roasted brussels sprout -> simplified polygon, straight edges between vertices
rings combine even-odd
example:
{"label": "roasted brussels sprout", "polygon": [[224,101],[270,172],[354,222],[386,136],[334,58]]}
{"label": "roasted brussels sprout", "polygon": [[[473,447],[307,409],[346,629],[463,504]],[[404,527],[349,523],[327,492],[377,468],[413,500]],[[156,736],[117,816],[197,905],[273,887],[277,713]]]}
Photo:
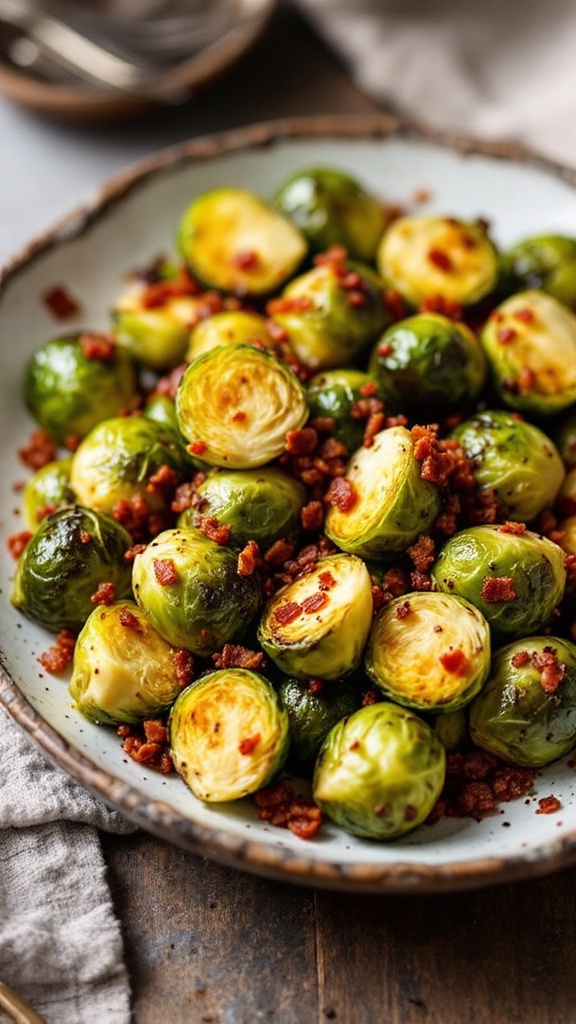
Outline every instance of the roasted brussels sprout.
{"label": "roasted brussels sprout", "polygon": [[436,714],[433,719],[433,727],[444,748],[448,752],[452,752],[464,747],[469,744],[468,708],[464,707],[450,712]]}
{"label": "roasted brussels sprout", "polygon": [[208,674],[182,691],[173,706],[169,720],[170,748],[175,767],[197,798],[207,802],[231,801],[242,798],[266,785],[283,766],[289,747],[288,715],[280,707],[274,689],[262,675],[246,669],[220,669]]}
{"label": "roasted brussels sprout", "polygon": [[290,282],[280,299],[269,304],[272,320],[286,331],[291,347],[302,364],[313,371],[344,366],[351,362],[363,349],[367,347],[390,322],[390,314],[384,300],[382,282],[371,268],[352,261],[343,266],[329,261],[317,266]]}
{"label": "roasted brussels sprout", "polygon": [[485,682],[490,668],[491,646],[489,625],[483,615],[467,600],[443,593],[414,592],[394,600],[382,608],[374,620],[365,654],[366,670],[373,683],[389,698],[400,704],[416,709],[435,711],[453,711],[470,702]]}
{"label": "roasted brussels sprout", "polygon": [[267,328],[265,319],[257,314],[238,310],[217,313],[200,321],[194,328],[190,336],[185,359],[190,362],[197,356],[203,353],[221,345],[253,345],[258,348],[271,349],[272,343]]}
{"label": "roasted brussels sprout", "polygon": [[576,307],[576,239],[559,235],[545,235],[528,238],[518,243],[503,255],[503,265],[508,287],[514,290],[538,289],[543,291],[570,307]]}
{"label": "roasted brussels sprout", "polygon": [[481,338],[490,366],[495,386],[500,397],[507,406],[536,416],[548,416],[565,410],[576,401],[576,317],[572,311],[552,297],[538,291],[526,291],[513,295],[492,312],[483,329]]}
{"label": "roasted brussels sprout", "polygon": [[313,791],[315,801],[334,823],[346,831],[364,838],[386,840],[405,835],[423,822],[431,811],[443,788],[446,762],[444,748],[432,728],[412,712],[386,701],[364,707],[335,726],[326,737],[318,757],[314,774]]}
{"label": "roasted brussels sprout", "polygon": [[180,431],[190,444],[190,450],[211,465],[232,469],[248,469],[261,466],[280,455],[285,448],[287,433],[302,427],[308,415],[305,391],[294,372],[270,354],[246,345],[220,346],[197,357],[184,372],[176,397],[176,411]]}
{"label": "roasted brussels sprout", "polygon": [[311,775],[317,755],[326,736],[332,727],[358,709],[360,705],[359,695],[353,684],[346,679],[327,682],[286,678],[279,684],[278,693],[280,704],[288,713],[291,739],[289,759],[291,768],[306,776]]}
{"label": "roasted brussels sprout", "polygon": [[276,195],[274,201],[277,208],[298,227],[307,239],[312,252],[318,253],[335,244],[345,245],[351,258],[369,262],[374,259],[377,247],[387,222],[387,217],[383,203],[376,197],[366,192],[357,180],[346,172],[332,168],[316,168],[297,172],[284,183]]}
{"label": "roasted brussels sprout", "polygon": [[553,435],[560,455],[565,466],[569,470],[576,468],[576,414],[569,411],[556,425]]}
{"label": "roasted brussels sprout", "polygon": [[307,243],[301,232],[287,219],[252,193],[238,188],[218,188],[196,198],[184,213],[178,232],[178,248],[193,274],[210,287],[233,293],[259,295],[274,291],[293,275],[306,255]]}
{"label": "roasted brussels sprout", "polygon": [[543,628],[563,595],[566,579],[563,552],[558,545],[547,539],[522,528],[517,532],[507,526],[483,525],[462,530],[447,540],[431,570],[432,576],[439,590],[465,598],[481,611],[498,637],[521,636],[537,632]]}
{"label": "roasted brussels sprout", "polygon": [[255,575],[239,575],[237,554],[229,548],[218,544],[191,527],[163,531],[135,558],[133,568],[133,591],[138,604],[145,610],[158,633],[169,643],[189,650],[201,656],[208,656],[241,634],[258,614],[261,600],[261,587]]}
{"label": "roasted brussels sprout", "polygon": [[447,413],[475,402],[483,387],[486,374],[486,359],[478,339],[465,324],[452,321],[442,315],[429,313],[406,318],[388,328],[374,347],[370,362],[370,369],[376,378],[387,408],[391,411],[418,412],[419,422],[428,417]]}
{"label": "roasted brussels sprout", "polygon": [[495,246],[481,227],[455,218],[430,215],[412,215],[395,219],[385,232],[378,249],[377,264],[380,273],[387,285],[395,290],[410,305],[417,308],[424,300],[439,296],[464,306],[473,306],[493,293],[500,277],[499,257]]}
{"label": "roasted brussels sprout", "polygon": [[345,478],[350,488],[345,501],[330,505],[325,521],[325,533],[341,549],[368,559],[382,559],[406,550],[419,536],[430,528],[440,510],[440,493],[438,487],[422,478],[420,474],[421,467],[414,455],[414,445],[411,434],[405,427],[397,426],[382,431],[375,436],[371,447],[362,447],[351,458]]}
{"label": "roasted brussels sprout", "polygon": [[556,446],[539,428],[505,411],[489,410],[477,414],[458,426],[452,433],[474,464],[474,477],[481,488],[489,488],[495,491],[506,519],[527,523],[545,509],[552,506],[565,475],[564,465]]}
{"label": "roasted brussels sprout", "polygon": [[179,526],[195,525],[199,516],[215,517],[220,525],[230,527],[229,545],[242,547],[250,540],[256,541],[263,551],[279,538],[290,538],[298,533],[300,522],[300,511],[306,500],[306,493],[302,483],[275,467],[264,467],[257,470],[213,471],[197,489],[198,502],[196,508],[192,508],[183,513],[178,521]]}
{"label": "roasted brussels sprout", "polygon": [[12,604],[34,622],[54,632],[67,628],[76,632],[80,629],[94,608],[94,599],[100,585],[111,585],[113,598],[120,599],[131,596],[131,565],[123,558],[132,543],[131,537],[121,525],[105,515],[78,505],[60,509],[44,518],[19,559],[14,581]]}
{"label": "roasted brussels sprout", "polygon": [[33,532],[37,529],[40,521],[47,513],[66,505],[74,504],[74,495],[70,485],[71,457],[63,459],[52,461],[34,472],[25,485],[23,497],[23,509],[27,527]]}
{"label": "roasted brussels sprout", "polygon": [[332,435],[344,445],[349,453],[356,451],[363,443],[366,424],[366,418],[355,416],[355,411],[358,407],[358,403],[366,399],[381,397],[375,377],[363,371],[347,368],[329,370],[315,375],[309,382],[307,394],[311,418],[327,417],[335,421]]}
{"label": "roasted brussels sprout", "polygon": [[570,751],[576,741],[576,645],[566,640],[549,636],[532,636],[503,647],[494,656],[491,674],[484,688],[470,707],[470,733],[477,745],[516,765],[539,767],[550,763]]}
{"label": "roasted brussels sprout", "polygon": [[175,661],[176,652],[155,630],[142,610],[131,601],[124,601],[95,608],[85,623],[76,641],[70,688],[70,693],[77,707],[86,718],[99,724],[135,723],[161,715],[172,705],[182,688]]}
{"label": "roasted brussels sprout", "polygon": [[30,412],[46,432],[60,444],[65,443],[68,438],[83,438],[96,424],[131,406],[137,391],[137,379],[133,363],[127,354],[107,337],[85,333],[77,335],[52,339],[39,348],[27,363],[24,382],[25,398]]}
{"label": "roasted brussels sprout", "polygon": [[266,605],[258,627],[258,638],[262,648],[282,671],[298,678],[317,676],[330,680],[338,679],[358,668],[372,621],[372,596],[370,576],[363,562],[354,556],[338,554],[321,559],[313,570],[278,590]]}

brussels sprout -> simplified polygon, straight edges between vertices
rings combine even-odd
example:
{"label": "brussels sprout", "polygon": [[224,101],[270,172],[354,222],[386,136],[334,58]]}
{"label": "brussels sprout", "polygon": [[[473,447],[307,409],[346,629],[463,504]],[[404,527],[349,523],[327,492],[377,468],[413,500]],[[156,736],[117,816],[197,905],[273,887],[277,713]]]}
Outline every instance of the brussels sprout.
{"label": "brussels sprout", "polygon": [[170,707],[182,689],[174,659],[176,652],[154,629],[141,609],[131,601],[124,601],[95,608],[84,624],[76,642],[70,688],[70,693],[79,711],[88,719],[99,724],[135,723],[159,716]]}
{"label": "brussels sprout", "polygon": [[569,306],[576,307],[576,239],[559,235],[546,235],[528,238],[518,243],[503,255],[503,267],[509,287],[514,290],[537,289],[543,291]]}
{"label": "brussels sprout", "polygon": [[357,691],[351,682],[345,679],[322,683],[319,689],[312,688],[309,681],[287,678],[282,681],[277,689],[281,706],[288,712],[290,731],[290,765],[297,771],[307,776],[312,774],[316,758],[323,741],[332,727],[359,708],[360,699]]}
{"label": "brussels sprout", "polygon": [[451,752],[466,746],[469,741],[468,708],[460,708],[454,711],[435,714],[433,721],[433,727],[445,750]]}
{"label": "brussels sprout", "polygon": [[135,281],[116,301],[113,308],[113,316],[115,336],[120,346],[131,354],[133,358],[152,370],[163,371],[177,366],[184,358],[188,346],[190,331],[204,313],[207,304],[202,294],[191,294],[171,288],[167,282],[156,282],[152,285],[144,281]]}
{"label": "brussels sprout", "polygon": [[392,411],[417,411],[421,423],[426,416],[437,416],[474,402],[479,396],[484,384],[486,372],[486,361],[481,345],[471,330],[464,323],[455,323],[441,314],[418,314],[400,321],[388,328],[374,347],[369,366],[377,380],[386,406]]}
{"label": "brussels sprout", "polygon": [[192,527],[162,531],[133,561],[133,591],[138,604],[145,610],[158,633],[169,643],[189,650],[201,656],[208,656],[245,631],[260,610],[261,588],[255,575],[239,575],[237,555],[229,548],[219,545]]}
{"label": "brussels sprout", "polygon": [[566,580],[563,552],[557,544],[530,531],[515,532],[506,526],[483,525],[462,530],[447,540],[432,568],[432,576],[439,590],[465,598],[482,612],[497,636],[528,635],[542,629],[562,597]]}
{"label": "brussels sprout", "polygon": [[554,432],[554,437],[561,457],[566,468],[570,470],[576,467],[576,413],[570,412],[561,419]]}
{"label": "brussels sprout", "polygon": [[[280,299],[269,304],[272,320],[287,332],[291,347],[302,364],[313,371],[345,366],[371,343],[390,322],[390,314],[384,300],[383,283],[371,268],[351,261],[345,267],[329,262],[317,266],[290,282],[285,289]],[[351,280],[355,283],[353,288],[347,285]]]}
{"label": "brussels sprout", "polygon": [[200,321],[192,330],[185,359],[190,362],[197,356],[203,353],[221,345],[253,345],[258,348],[271,349],[272,343],[267,328],[265,319],[257,314],[238,310],[217,313]]}
{"label": "brussels sprout", "polygon": [[526,291],[513,295],[492,312],[483,329],[481,338],[491,369],[496,389],[503,402],[510,407],[530,414],[547,416],[565,410],[576,401],[576,317],[573,312],[550,296],[538,291]]}
{"label": "brussels sprout", "polygon": [[276,207],[300,229],[307,239],[312,252],[320,252],[337,243],[345,246],[352,258],[370,262],[374,259],[377,247],[387,222],[387,217],[383,203],[376,197],[366,192],[356,179],[347,173],[333,168],[317,168],[296,172],[281,187],[274,200]]}
{"label": "brussels sprout", "polygon": [[576,647],[572,642],[554,637],[533,636],[504,646],[495,655],[490,676],[482,691],[470,707],[470,731],[474,742],[479,746],[516,765],[539,767],[546,765],[567,753],[576,743]]}
{"label": "brussels sprout", "polygon": [[103,514],[77,505],[58,510],[44,518],[26,547],[17,565],[12,596],[12,604],[34,622],[54,632],[65,628],[76,631],[80,629],[94,608],[93,598],[100,584],[112,584],[115,598],[119,599],[131,596],[131,565],[123,558],[132,543],[130,535],[120,524]]}
{"label": "brussels sprout", "polygon": [[377,267],[387,285],[399,293],[410,305],[417,307],[426,299],[439,296],[464,306],[472,306],[489,296],[495,289],[499,281],[499,258],[496,248],[481,227],[454,218],[429,215],[414,215],[399,218],[393,221],[384,234],[377,253]]}
{"label": "brussels sprout", "polygon": [[[153,393],[147,400],[142,412],[145,417],[155,422],[163,428],[172,432],[178,437],[180,437],[177,420],[174,401],[166,395]],[[185,444],[184,438],[181,444]]]}
{"label": "brussels sprout", "polygon": [[270,354],[246,345],[220,346],[197,357],[184,372],[176,397],[176,411],[180,431],[190,443],[190,450],[211,465],[232,469],[248,469],[261,466],[280,455],[285,448],[287,432],[303,427],[308,415],[305,391],[293,371]]}
{"label": "brussels sprout", "polygon": [[349,453],[356,451],[363,443],[366,424],[365,418],[355,418],[354,411],[357,403],[368,397],[381,398],[375,377],[360,370],[345,368],[328,370],[313,377],[308,384],[308,403],[311,417],[328,417],[334,420],[333,436],[343,443]]}
{"label": "brussels sprout", "polygon": [[250,192],[235,188],[221,188],[205,193],[192,202],[183,215],[178,234],[178,248],[193,274],[210,287],[240,294],[262,295],[277,290],[296,270],[307,253],[307,244],[303,235],[290,221]]}
{"label": "brussels sprout", "polygon": [[338,554],[320,560],[311,571],[283,587],[268,601],[258,627],[258,639],[263,649],[280,669],[287,674],[300,678],[315,676],[330,680],[338,679],[358,667],[370,629],[372,618],[372,595],[370,578],[364,563],[354,556]]}
{"label": "brussels sprout", "polygon": [[374,620],[365,654],[366,670],[373,683],[388,697],[398,703],[415,709],[435,711],[451,711],[468,704],[478,692],[486,679],[490,668],[491,647],[489,626],[483,615],[467,600],[441,593],[415,592],[394,600],[382,608]]}
{"label": "brussels sprout", "polygon": [[522,522],[530,521],[546,508],[552,506],[565,475],[564,465],[556,446],[539,428],[505,411],[491,410],[477,414],[457,427],[453,433],[468,457],[474,461],[474,476],[480,488],[491,488],[496,494],[507,519]]}
{"label": "brussels sprout", "polygon": [[74,495],[70,485],[71,457],[63,459],[52,461],[39,469],[29,478],[25,486],[23,496],[23,509],[27,527],[33,532],[37,529],[41,519],[46,514],[46,510],[53,511],[65,505],[74,504]]}
{"label": "brussels sprout", "polygon": [[82,438],[97,424],[106,418],[117,415],[122,409],[129,408],[137,392],[137,378],[133,364],[128,355],[106,337],[90,334],[80,334],[72,336],[55,338],[45,343],[27,362],[24,382],[25,398],[30,412],[47,433],[59,443],[65,443],[68,437]]}
{"label": "brussels sprout", "polygon": [[558,524],[557,529],[560,535],[559,544],[564,552],[569,554],[576,555],[576,515],[572,515],[562,520]]}
{"label": "brussels sprout", "polygon": [[440,493],[438,487],[422,478],[420,474],[421,467],[414,455],[414,444],[410,433],[405,427],[399,426],[383,430],[375,436],[373,446],[360,448],[351,458],[345,479],[350,485],[351,501],[339,506],[335,503],[329,508],[325,521],[325,533],[339,548],[366,558],[379,560],[406,550],[419,536],[430,528],[440,511]]}
{"label": "brussels sprout", "polygon": [[362,708],[335,726],[327,736],[318,756],[314,775],[313,792],[315,801],[331,820],[346,831],[364,838],[386,840],[405,835],[423,822],[431,811],[443,788],[446,762],[444,748],[432,728],[412,712],[389,702],[381,702]]}
{"label": "brussels sprout", "polygon": [[72,458],[70,483],[78,499],[83,505],[111,513],[119,501],[129,501],[138,495],[144,498],[151,512],[163,511],[168,507],[168,497],[164,488],[150,486],[151,479],[164,466],[173,471],[175,484],[188,471],[185,448],[181,447],[170,430],[143,416],[112,418],[104,421],[92,430],[78,447]]}
{"label": "brussels sprout", "polygon": [[170,748],[175,767],[198,799],[208,802],[237,800],[264,787],[283,766],[289,747],[288,715],[280,708],[275,691],[267,680],[256,672],[240,668],[213,671],[185,689],[174,703],[169,720]]}
{"label": "brussels sprout", "polygon": [[274,467],[265,467],[258,470],[230,471],[213,471],[197,489],[199,503],[196,509],[192,508],[183,513],[178,522],[179,526],[194,525],[199,515],[215,517],[219,524],[230,527],[229,544],[242,547],[250,540],[255,540],[263,550],[280,538],[290,538],[298,533],[301,507],[306,503],[306,491],[301,483],[281,470]]}

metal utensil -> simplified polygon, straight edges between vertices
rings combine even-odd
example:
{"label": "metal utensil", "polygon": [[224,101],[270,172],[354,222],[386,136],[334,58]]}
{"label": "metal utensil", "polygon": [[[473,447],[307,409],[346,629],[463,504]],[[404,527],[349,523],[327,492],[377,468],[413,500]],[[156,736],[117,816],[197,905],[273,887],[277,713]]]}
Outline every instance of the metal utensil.
{"label": "metal utensil", "polygon": [[16,992],[0,980],[0,1008],[5,1011],[14,1024],[46,1024],[45,1019],[38,1014],[19,997]]}

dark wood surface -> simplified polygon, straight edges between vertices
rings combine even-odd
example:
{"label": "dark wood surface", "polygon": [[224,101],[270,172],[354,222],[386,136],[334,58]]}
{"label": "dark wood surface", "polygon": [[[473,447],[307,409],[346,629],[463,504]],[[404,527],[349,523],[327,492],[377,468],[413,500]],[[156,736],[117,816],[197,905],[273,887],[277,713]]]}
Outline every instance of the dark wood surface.
{"label": "dark wood surface", "polygon": [[[234,871],[182,851],[142,832],[128,837],[102,837],[115,903],[122,924],[133,995],[134,1024],[312,1024],[333,1020],[341,1024],[570,1024],[576,1023],[576,868],[542,879],[468,893],[437,896],[358,896],[294,887]],[[235,69],[186,108],[157,115],[173,131],[175,121],[192,136],[256,121],[303,114],[371,112],[378,108],[354,87],[343,69],[297,15],[282,7],[259,44]],[[153,121],[128,129],[154,131]]]}

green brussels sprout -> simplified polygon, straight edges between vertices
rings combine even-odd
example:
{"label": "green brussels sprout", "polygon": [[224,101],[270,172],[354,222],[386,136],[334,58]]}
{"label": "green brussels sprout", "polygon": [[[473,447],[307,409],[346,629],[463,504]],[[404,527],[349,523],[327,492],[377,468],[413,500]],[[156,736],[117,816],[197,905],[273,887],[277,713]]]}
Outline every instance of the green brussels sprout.
{"label": "green brussels sprout", "polygon": [[378,248],[377,265],[383,280],[412,306],[417,308],[425,300],[439,296],[463,306],[473,306],[492,294],[499,282],[500,272],[499,255],[493,243],[480,226],[449,217],[430,215],[412,215],[395,219],[385,232]]}
{"label": "green brussels sprout", "polygon": [[274,689],[266,679],[256,672],[239,667],[211,672],[189,686],[176,699],[169,717],[169,731],[171,755],[176,769],[197,798],[206,802],[216,802],[238,800],[267,785],[284,764],[289,748],[288,715],[280,707]]}
{"label": "green brussels sprout", "polygon": [[569,412],[561,418],[554,432],[554,438],[565,467],[569,470],[576,468],[576,413]]}
{"label": "green brussels sprout", "polygon": [[27,527],[34,533],[47,510],[54,511],[58,508],[75,503],[74,494],[70,486],[71,457],[50,462],[34,472],[25,485],[23,496],[23,509]]}
{"label": "green brussels sprout", "polygon": [[325,533],[341,549],[365,558],[379,560],[404,551],[423,533],[431,527],[440,510],[441,499],[438,487],[420,476],[421,465],[414,456],[414,444],[410,431],[401,425],[381,431],[375,436],[371,447],[362,447],[351,457],[345,478],[350,486],[350,501],[331,505],[325,518]]}
{"label": "green brussels sprout", "polygon": [[496,390],[506,406],[531,415],[546,416],[563,411],[576,402],[576,317],[572,311],[552,297],[538,291],[524,291],[509,298],[491,313],[481,333],[481,340],[490,365]]}
{"label": "green brussels sprout", "polygon": [[315,801],[333,822],[346,831],[365,839],[390,840],[406,834],[422,823],[430,813],[444,785],[446,758],[444,748],[433,729],[414,713],[395,704],[386,701],[364,707],[335,726],[326,737],[318,757],[314,774],[313,793]]}
{"label": "green brussels sprout", "polygon": [[164,511],[168,506],[169,498],[164,488],[150,486],[151,479],[164,466],[173,471],[175,483],[182,479],[189,468],[184,447],[179,444],[173,433],[145,416],[111,418],[96,426],[78,447],[72,458],[70,482],[79,502],[88,507],[111,513],[119,501],[129,501],[138,495],[144,498],[151,512]]}
{"label": "green brussels sprout", "polygon": [[387,222],[387,217],[383,203],[376,197],[366,192],[356,179],[347,173],[333,168],[316,168],[298,172],[290,177],[277,192],[274,202],[281,213],[292,221],[306,237],[311,251],[317,253],[337,244],[345,246],[351,258],[369,262],[374,259],[377,247]]}
{"label": "green brussels sprout", "polygon": [[463,323],[457,323],[440,314],[427,313],[414,316],[400,321],[388,328],[373,348],[369,368],[376,378],[387,408],[391,411],[417,411],[422,423],[422,417],[445,414],[476,401],[482,391],[486,374],[486,360],[480,343],[471,330]]}
{"label": "green brussels sprout", "polygon": [[44,518],[19,559],[14,580],[12,604],[31,620],[55,633],[63,629],[79,631],[95,606],[93,599],[100,584],[112,584],[115,599],[131,597],[131,566],[123,557],[132,544],[131,536],[120,524],[106,515],[77,505],[60,509]]}
{"label": "green brussels sprout", "polygon": [[336,680],[326,683],[321,682],[321,688],[313,689],[308,681],[288,678],[279,683],[278,692],[280,704],[288,713],[290,729],[290,765],[298,772],[306,776],[311,776],[316,758],[323,741],[332,727],[343,718],[348,716],[358,709],[360,702],[359,695],[353,684],[346,679]]}
{"label": "green brussels sprout", "polygon": [[[390,314],[384,300],[383,283],[370,267],[351,261],[344,266],[328,262],[318,265],[290,282],[284,290],[281,298],[268,304],[272,319],[286,331],[292,349],[301,363],[309,369],[317,371],[346,365],[371,343],[390,322]],[[354,288],[347,286],[352,279]]]}
{"label": "green brussels sprout", "polygon": [[133,363],[127,354],[107,337],[90,334],[80,334],[72,336],[55,338],[47,342],[33,354],[26,366],[24,385],[26,403],[32,415],[46,432],[59,443],[65,443],[68,437],[83,438],[97,424],[107,417],[115,416],[122,410],[130,407],[137,393],[137,378]]}
{"label": "green brussels sprout", "polygon": [[208,656],[243,633],[258,614],[261,601],[261,586],[255,575],[239,575],[237,554],[229,548],[218,544],[191,527],[163,531],[134,559],[132,582],[136,601],[145,610],[158,633],[170,644],[187,649],[201,656]]}
{"label": "green brussels sprout", "polygon": [[182,378],[176,397],[176,412],[180,431],[190,444],[190,450],[211,465],[232,469],[249,469],[261,466],[280,455],[285,449],[287,432],[301,428],[309,415],[304,388],[293,371],[270,354],[246,345],[220,346],[197,357],[187,368]]}
{"label": "green brussels sprout", "polygon": [[518,243],[503,255],[503,269],[509,287],[514,290],[538,289],[545,292],[571,308],[576,306],[576,239],[559,235],[546,235],[528,238]]}
{"label": "green brussels sprout", "polygon": [[320,560],[312,570],[278,590],[267,602],[258,627],[258,639],[263,649],[282,671],[298,678],[318,676],[324,679],[335,680],[355,670],[359,665],[372,620],[372,592],[370,578],[364,562],[353,556],[337,554]]}
{"label": "green brussels sprout", "polygon": [[433,727],[444,748],[448,752],[452,752],[464,747],[469,743],[468,708],[460,708],[453,711],[435,714],[433,721]]}
{"label": "green brussels sprout", "polygon": [[414,709],[437,711],[453,711],[469,703],[481,688],[489,673],[491,652],[490,629],[484,616],[467,600],[443,593],[415,592],[393,600],[381,609],[374,620],[365,654],[366,671],[374,684],[391,700]]}
{"label": "green brussels sprout", "polygon": [[576,742],[576,646],[568,640],[547,636],[533,636],[503,646],[494,656],[491,674],[483,690],[471,705],[469,720],[472,739],[479,746],[515,765],[537,767],[547,765],[570,751]]}
{"label": "green brussels sprout", "polygon": [[155,371],[166,371],[178,365],[185,358],[191,329],[204,313],[206,306],[205,299],[202,294],[193,294],[171,288],[167,280],[152,283],[139,280],[133,282],[116,300],[112,311],[115,336],[119,345],[141,364]]}
{"label": "green brussels sprout", "polygon": [[174,659],[177,652],[156,632],[141,609],[131,601],[121,601],[108,606],[98,606],[87,619],[76,641],[70,687],[70,693],[78,709],[86,718],[98,724],[136,723],[162,715],[172,705],[182,688]]}
{"label": "green brussels sprout", "polygon": [[311,418],[326,417],[334,420],[333,436],[344,444],[349,454],[355,451],[363,444],[366,422],[365,418],[355,418],[354,411],[357,403],[368,397],[382,398],[375,377],[363,371],[347,368],[339,368],[325,371],[314,376],[309,382],[307,394]]}
{"label": "green brussels sprout", "polygon": [[[145,417],[153,421],[162,427],[172,432],[178,437],[180,437],[176,415],[174,400],[164,394],[153,393],[147,400],[142,412]],[[181,444],[185,444],[184,438]]]}
{"label": "green brussels sprout", "polygon": [[178,232],[178,248],[193,274],[208,286],[227,292],[241,294],[262,295],[277,290],[296,270],[307,253],[307,243],[301,232],[287,219],[251,192],[236,188],[220,188],[205,193],[194,200],[183,215]]}
{"label": "green brussels sprout", "polygon": [[564,466],[556,446],[539,428],[506,411],[491,410],[478,413],[457,427],[452,436],[457,439],[468,457],[474,461],[474,477],[480,487],[492,489],[496,494],[507,519],[522,522],[530,521],[546,508],[552,506],[565,476]]}
{"label": "green brussels sprout", "polygon": [[275,467],[264,467],[256,470],[212,471],[197,489],[199,505],[181,514],[178,526],[194,526],[199,516],[215,517],[220,525],[230,527],[229,545],[243,547],[250,540],[254,540],[264,550],[278,539],[292,537],[298,534],[300,523],[300,511],[306,500],[306,490],[299,481]]}
{"label": "green brussels sprout", "polygon": [[253,345],[258,348],[271,349],[272,343],[264,318],[254,313],[239,310],[216,313],[200,321],[191,332],[185,359],[190,362],[197,356],[203,353],[221,345]]}
{"label": "green brussels sprout", "polygon": [[430,572],[438,589],[467,599],[484,615],[497,636],[501,637],[529,635],[542,629],[563,596],[566,580],[563,552],[557,544],[530,531],[514,532],[508,526],[484,525],[461,530],[447,540]]}

